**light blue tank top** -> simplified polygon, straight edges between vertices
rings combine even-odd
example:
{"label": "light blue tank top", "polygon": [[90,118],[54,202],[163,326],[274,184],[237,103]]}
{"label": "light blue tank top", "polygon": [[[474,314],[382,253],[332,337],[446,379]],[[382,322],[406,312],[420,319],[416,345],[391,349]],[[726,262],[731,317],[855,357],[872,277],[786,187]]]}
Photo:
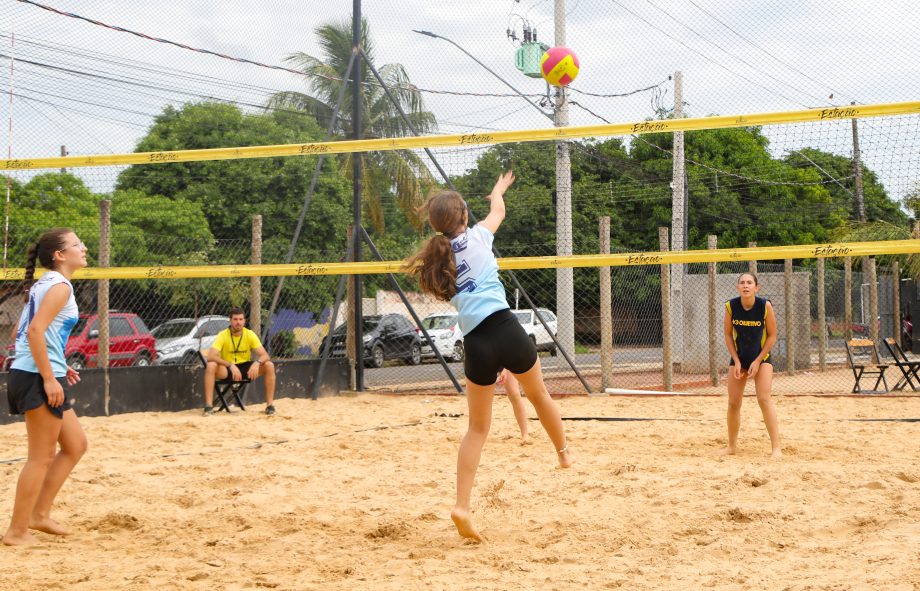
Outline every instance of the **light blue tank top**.
{"label": "light blue tank top", "polygon": [[504,288],[499,278],[497,261],[491,251],[494,235],[480,223],[451,240],[452,251],[455,258],[457,273],[456,283],[458,292],[450,301],[458,311],[458,322],[463,334],[467,335],[480,323],[491,314],[504,309],[509,309]]}
{"label": "light blue tank top", "polygon": [[15,358],[10,368],[35,373],[39,373],[30,349],[27,337],[28,327],[40,307],[45,296],[52,287],[64,282],[70,289],[70,294],[66,303],[47,328],[45,335],[48,355],[55,377],[64,377],[66,373],[65,347],[71,331],[79,318],[79,311],[74,297],[72,284],[62,275],[55,271],[46,271],[32,286],[29,293],[29,301],[24,306],[18,326],[15,347]]}

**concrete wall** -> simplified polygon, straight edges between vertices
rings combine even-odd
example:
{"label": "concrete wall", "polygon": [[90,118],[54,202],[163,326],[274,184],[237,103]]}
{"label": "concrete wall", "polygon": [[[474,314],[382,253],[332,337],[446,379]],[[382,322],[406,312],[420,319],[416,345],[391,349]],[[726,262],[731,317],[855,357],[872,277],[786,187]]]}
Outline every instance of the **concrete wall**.
{"label": "concrete wall", "polygon": [[[709,372],[708,275],[684,275],[684,324],[683,361],[680,368],[682,372],[705,373]],[[810,307],[810,274],[806,272],[794,272],[792,278],[792,298],[797,314],[793,337],[795,341],[795,369],[806,369],[810,363],[810,342],[811,330]],[[782,273],[758,273],[760,288],[759,295],[770,300],[776,313],[778,333],[778,341],[771,354],[775,370],[785,369],[786,331],[785,324],[784,277]],[[736,284],[739,275],[735,274],[717,274],[715,299],[717,340],[716,357],[720,368],[728,365],[730,357],[724,343],[723,328],[725,301],[737,296]]]}
{"label": "concrete wall", "polygon": [[[114,367],[108,370],[110,395],[109,414],[136,412],[148,412],[179,411],[203,407],[203,368],[187,366]],[[310,398],[312,391],[319,365],[319,360],[293,360],[276,363],[276,398]],[[105,416],[104,387],[105,371],[101,369],[81,370],[81,382],[68,391],[78,416]],[[346,359],[329,359],[326,364],[324,379],[319,392],[319,396],[332,396],[349,387],[349,367]],[[22,420],[22,415],[11,416],[6,401],[7,373],[0,376],[0,425]],[[264,404],[264,379],[259,379],[247,388],[243,403]]]}

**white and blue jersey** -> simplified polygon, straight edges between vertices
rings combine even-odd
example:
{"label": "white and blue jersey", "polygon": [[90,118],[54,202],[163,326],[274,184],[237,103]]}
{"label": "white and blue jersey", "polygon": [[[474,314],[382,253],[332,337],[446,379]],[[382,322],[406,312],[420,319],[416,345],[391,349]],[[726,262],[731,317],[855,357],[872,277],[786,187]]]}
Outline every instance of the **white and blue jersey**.
{"label": "white and blue jersey", "polygon": [[30,349],[27,337],[28,327],[40,307],[45,296],[52,287],[62,283],[66,284],[70,290],[70,294],[65,305],[52,321],[45,332],[48,355],[55,378],[66,376],[65,346],[71,331],[79,318],[78,308],[74,297],[72,284],[62,275],[55,271],[46,271],[33,285],[30,290],[28,303],[24,306],[17,329],[15,348],[15,358],[10,367],[14,369],[34,373],[39,373]]}
{"label": "white and blue jersey", "polygon": [[497,261],[491,251],[494,235],[480,223],[451,240],[451,246],[456,265],[456,283],[457,293],[450,301],[458,311],[458,322],[463,334],[467,335],[482,321],[495,312],[509,308],[505,294],[505,289],[499,278]]}

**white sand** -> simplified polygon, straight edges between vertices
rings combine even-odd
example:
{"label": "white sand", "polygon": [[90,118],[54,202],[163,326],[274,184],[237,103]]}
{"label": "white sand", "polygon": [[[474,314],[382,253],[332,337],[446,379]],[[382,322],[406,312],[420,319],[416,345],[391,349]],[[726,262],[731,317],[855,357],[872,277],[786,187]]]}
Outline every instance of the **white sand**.
{"label": "white sand", "polygon": [[[769,444],[755,399],[745,398],[739,456],[717,456],[724,443],[725,397],[623,398],[567,398],[559,401],[565,416],[646,417],[668,420],[612,422],[566,421],[577,467],[557,470],[555,454],[537,421],[532,422],[532,444],[521,446],[509,402],[496,397],[494,425],[474,490],[474,518],[488,542],[478,546],[459,539],[451,523],[457,445],[466,425],[464,397],[362,395],[312,401],[281,399],[276,417],[265,417],[257,405],[247,412],[203,418],[198,412],[132,414],[82,420],[91,448],[60,495],[55,517],[76,531],[66,539],[35,533],[43,544],[30,548],[0,547],[0,589],[137,589],[550,589],[920,589],[920,422],[852,422],[844,419],[920,417],[920,398],[846,398],[776,397],[786,457],[779,461],[768,460]],[[25,456],[25,430],[22,423],[0,427],[0,460]],[[8,519],[21,462],[0,466],[0,517]]]}

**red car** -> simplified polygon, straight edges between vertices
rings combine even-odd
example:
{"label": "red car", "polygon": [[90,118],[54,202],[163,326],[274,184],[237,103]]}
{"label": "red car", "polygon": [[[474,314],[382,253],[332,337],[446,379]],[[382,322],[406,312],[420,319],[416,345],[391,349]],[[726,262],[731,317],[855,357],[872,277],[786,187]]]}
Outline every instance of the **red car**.
{"label": "red car", "polygon": [[[152,364],[156,357],[155,339],[140,317],[133,313],[113,311],[109,313],[109,366],[146,366]],[[77,370],[85,368],[98,367],[98,314],[81,314],[69,337],[65,349],[65,355],[68,365]]]}

